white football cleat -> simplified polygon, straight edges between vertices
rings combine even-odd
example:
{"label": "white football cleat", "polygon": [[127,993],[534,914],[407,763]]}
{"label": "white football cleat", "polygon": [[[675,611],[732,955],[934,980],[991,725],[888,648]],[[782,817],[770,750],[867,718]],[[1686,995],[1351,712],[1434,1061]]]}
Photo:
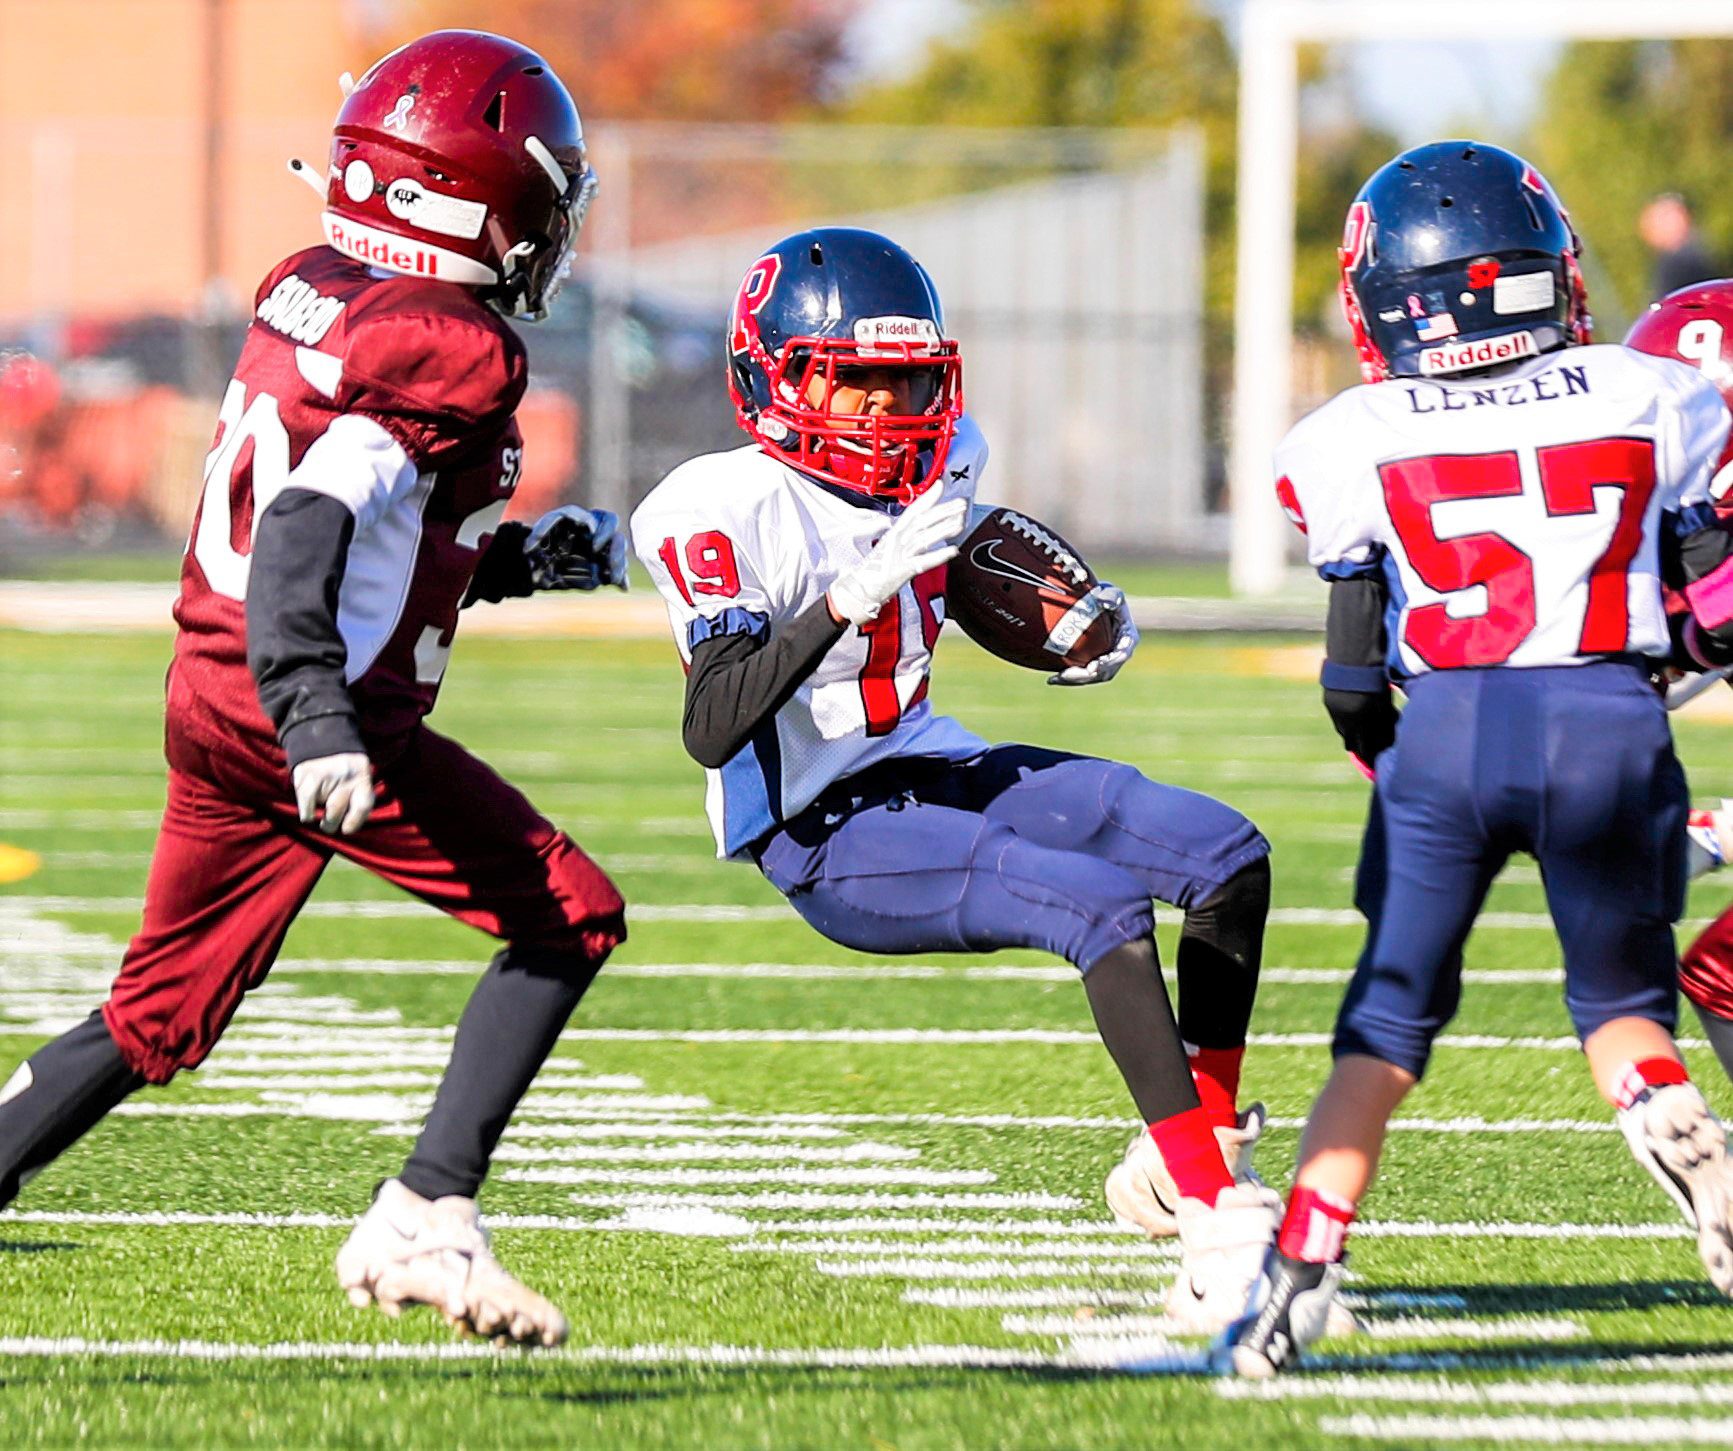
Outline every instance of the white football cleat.
{"label": "white football cleat", "polygon": [[1345,1271],[1342,1262],[1315,1263],[1292,1260],[1272,1248],[1242,1312],[1211,1350],[1211,1368],[1219,1373],[1263,1380],[1293,1366],[1305,1349],[1323,1336],[1336,1333],[1337,1293]]}
{"label": "white football cleat", "polygon": [[1247,1182],[1221,1192],[1214,1209],[1194,1199],[1181,1199],[1177,1224],[1183,1252],[1179,1271],[1167,1297],[1166,1315],[1184,1331],[1215,1334],[1240,1317],[1282,1223],[1282,1198],[1263,1184]]}
{"label": "white football cleat", "polygon": [[502,1343],[556,1346],[567,1337],[567,1322],[557,1307],[510,1275],[493,1255],[475,1200],[452,1195],[429,1201],[395,1179],[386,1182],[337,1255],[336,1273],[352,1304],[359,1308],[375,1302],[386,1315],[396,1317],[405,1305],[426,1304],[437,1308],[454,1328]]}
{"label": "white football cleat", "polygon": [[1685,1082],[1652,1088],[1618,1114],[1619,1126],[1633,1154],[1677,1204],[1698,1235],[1699,1254],[1715,1287],[1733,1297],[1733,1159],[1729,1156],[1725,1129],[1709,1108],[1696,1084]]}
{"label": "white football cleat", "polygon": [[[1177,1211],[1181,1196],[1152,1137],[1145,1128],[1133,1136],[1119,1164],[1107,1175],[1104,1194],[1117,1222],[1127,1229],[1146,1235],[1151,1240],[1175,1236],[1179,1231]],[[1226,1165],[1236,1184],[1263,1184],[1252,1167],[1252,1155],[1266,1124],[1267,1114],[1263,1103],[1254,1103],[1240,1115],[1235,1126],[1215,1129]]]}

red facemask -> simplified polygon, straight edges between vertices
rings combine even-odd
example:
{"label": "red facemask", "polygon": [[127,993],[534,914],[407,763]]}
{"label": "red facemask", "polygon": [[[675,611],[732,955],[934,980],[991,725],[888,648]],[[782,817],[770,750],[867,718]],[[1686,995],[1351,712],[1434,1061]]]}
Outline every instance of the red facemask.
{"label": "red facemask", "polygon": [[[740,422],[754,438],[808,474],[855,492],[907,502],[939,475],[963,409],[960,350],[953,339],[934,342],[879,341],[866,346],[851,339],[793,338],[773,359],[752,327],[748,329],[748,345],[769,381],[772,403],[753,414],[739,407]],[[823,379],[821,397],[833,397],[839,370],[870,369],[909,374],[910,414],[839,414],[809,401],[815,379]]]}

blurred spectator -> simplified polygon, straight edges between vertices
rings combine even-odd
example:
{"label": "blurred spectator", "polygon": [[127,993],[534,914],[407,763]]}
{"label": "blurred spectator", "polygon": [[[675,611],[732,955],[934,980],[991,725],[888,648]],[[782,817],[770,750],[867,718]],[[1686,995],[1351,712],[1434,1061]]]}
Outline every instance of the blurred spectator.
{"label": "blurred spectator", "polygon": [[1677,192],[1658,194],[1645,205],[1639,217],[1639,234],[1652,253],[1651,296],[1657,299],[1686,286],[1721,276],[1721,269],[1700,244],[1689,202]]}

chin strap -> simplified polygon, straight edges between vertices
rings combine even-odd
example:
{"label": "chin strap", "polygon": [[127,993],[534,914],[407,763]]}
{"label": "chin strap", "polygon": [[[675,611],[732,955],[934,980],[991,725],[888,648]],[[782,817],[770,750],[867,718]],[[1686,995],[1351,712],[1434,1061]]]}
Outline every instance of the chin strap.
{"label": "chin strap", "polygon": [[287,167],[291,174],[303,181],[324,201],[327,193],[326,185],[321,181],[310,164],[293,157],[287,161]]}

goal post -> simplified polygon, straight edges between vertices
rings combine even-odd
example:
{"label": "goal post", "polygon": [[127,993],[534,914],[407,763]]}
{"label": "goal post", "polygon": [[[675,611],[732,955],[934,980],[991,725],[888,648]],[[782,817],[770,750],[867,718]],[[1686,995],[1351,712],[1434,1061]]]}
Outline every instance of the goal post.
{"label": "goal post", "polygon": [[1285,574],[1287,525],[1275,501],[1269,473],[1271,455],[1291,421],[1294,236],[1299,104],[1297,54],[1300,44],[1367,40],[1503,41],[1523,39],[1598,40],[1733,37],[1733,0],[1448,0],[1245,0],[1241,24],[1237,200],[1235,347],[1231,430],[1230,579],[1235,594],[1266,595],[1279,591]]}

